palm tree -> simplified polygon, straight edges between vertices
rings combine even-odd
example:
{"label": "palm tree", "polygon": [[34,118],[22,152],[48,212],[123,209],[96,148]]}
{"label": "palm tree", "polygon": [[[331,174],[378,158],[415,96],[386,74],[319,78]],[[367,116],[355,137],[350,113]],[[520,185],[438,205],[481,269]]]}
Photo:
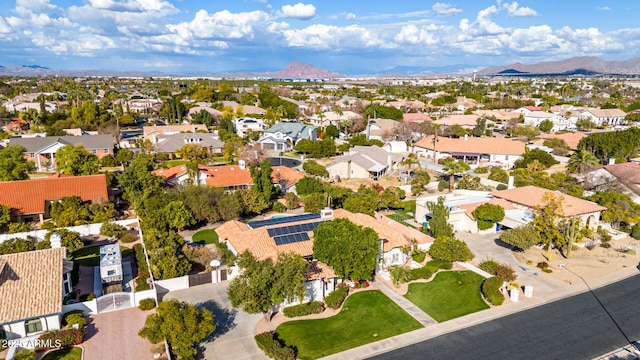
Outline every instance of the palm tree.
{"label": "palm tree", "polygon": [[451,160],[445,164],[443,169],[449,177],[450,181],[449,191],[451,192],[454,188],[455,175],[470,169],[470,166],[462,160],[455,161]]}
{"label": "palm tree", "polygon": [[572,173],[584,173],[589,171],[600,166],[599,160],[594,154],[587,150],[580,150],[571,156],[567,165],[567,170]]}

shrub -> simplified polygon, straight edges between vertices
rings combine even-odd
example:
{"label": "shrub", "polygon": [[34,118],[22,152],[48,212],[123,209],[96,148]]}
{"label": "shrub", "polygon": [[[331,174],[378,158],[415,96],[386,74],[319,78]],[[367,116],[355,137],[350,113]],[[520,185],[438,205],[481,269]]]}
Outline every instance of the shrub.
{"label": "shrub", "polygon": [[435,240],[431,246],[429,252],[430,256],[434,259],[453,261],[467,261],[472,259],[473,255],[465,242],[457,239],[444,237],[440,237]]}
{"label": "shrub", "polygon": [[254,338],[259,348],[264,352],[266,356],[276,360],[295,360],[296,354],[293,348],[284,346],[277,336],[277,333],[273,332],[266,332],[257,335],[256,334]]}
{"label": "shrub", "polygon": [[303,170],[307,173],[311,175],[324,177],[328,177],[330,175],[329,174],[325,167],[317,163],[316,161],[312,160],[308,160],[304,162],[303,166]]}
{"label": "shrub", "polygon": [[479,264],[479,268],[494,276],[499,278],[506,282],[510,282],[514,281],[517,277],[515,270],[511,266],[504,264],[498,262],[494,260],[486,260]]}
{"label": "shrub", "polygon": [[503,169],[499,167],[491,167],[490,173],[488,177],[488,179],[499,182],[503,183],[507,183],[508,181],[509,174]]}
{"label": "shrub", "polygon": [[633,249],[627,249],[626,252],[626,254],[631,255],[635,255],[638,253]]}
{"label": "shrub", "polygon": [[600,247],[607,249],[611,248],[611,244],[607,242],[602,242],[600,245]]}
{"label": "shrub", "polygon": [[122,243],[130,243],[136,241],[136,237],[133,234],[127,233],[126,234],[119,238]]}
{"label": "shrub", "polygon": [[639,240],[640,238],[640,224],[636,224],[631,227],[631,234],[630,232],[631,237],[637,240]]}
{"label": "shrub", "polygon": [[495,189],[499,191],[508,189],[508,186],[504,184],[499,184],[495,187],[497,188]]}
{"label": "shrub", "polygon": [[449,182],[445,180],[440,180],[438,183],[438,189],[439,191],[443,191],[449,188]]}
{"label": "shrub", "polygon": [[549,267],[549,264],[548,263],[543,261],[544,262],[540,262],[535,266],[541,269],[545,269]]}
{"label": "shrub", "polygon": [[390,273],[394,286],[398,287],[399,284],[408,282],[412,280],[411,271],[407,268],[403,266],[392,266],[390,270]]}
{"label": "shrub", "polygon": [[426,266],[419,268],[410,270],[411,280],[424,279],[430,279],[433,274],[433,273],[432,269]]}
{"label": "shrub", "polygon": [[136,263],[136,264],[138,268],[138,276],[141,277],[149,277],[149,270],[146,261],[144,253],[143,245],[141,244],[135,244],[133,248],[135,253]]}
{"label": "shrub", "polygon": [[500,292],[500,288],[503,284],[503,280],[497,277],[492,277],[485,280],[482,285],[482,292],[488,302],[489,302],[495,306],[499,306],[502,305],[505,299],[503,294]]}
{"label": "shrub", "polygon": [[548,268],[544,268],[540,270],[543,272],[546,273],[550,273],[554,272],[550,269]]}
{"label": "shrub", "polygon": [[115,237],[119,238],[127,234],[127,229],[122,226],[114,223],[106,222],[108,223],[103,223],[99,234],[110,237]]}
{"label": "shrub", "polygon": [[84,328],[87,324],[87,321],[82,311],[80,310],[75,310],[64,314],[62,323],[63,325],[67,325],[71,327],[72,325],[77,324],[80,328]]}
{"label": "shrub", "polygon": [[424,261],[426,256],[426,252],[419,250],[414,250],[413,255],[412,253],[413,260],[419,263],[423,262]]}
{"label": "shrub", "polygon": [[323,302],[313,301],[311,302],[302,304],[284,308],[282,313],[287,317],[293,317],[304,316],[312,314],[317,314],[321,313],[324,309],[323,308]]}
{"label": "shrub", "polygon": [[146,311],[155,308],[156,304],[154,299],[150,298],[145,298],[147,299],[142,299],[139,304],[140,311],[141,310]]}
{"label": "shrub", "polygon": [[279,202],[274,202],[272,209],[277,212],[280,213],[284,213],[287,209],[287,207],[283,204]]}
{"label": "shrub", "polygon": [[[50,340],[49,344],[54,345],[61,345],[58,347],[67,347],[77,345],[82,343],[84,338],[85,332],[83,328],[78,329],[68,328],[70,329],[65,329],[45,332],[40,336],[40,340],[43,340],[42,344],[47,344],[46,340]],[[55,346],[53,347],[37,347],[35,351],[40,351],[53,348],[57,348]],[[59,339],[59,343],[55,342]]]}
{"label": "shrub", "polygon": [[81,302],[92,300],[96,298],[96,296],[94,293],[90,293],[88,294],[84,294],[80,295],[79,300]]}
{"label": "shrub", "polygon": [[300,198],[294,193],[290,192],[285,194],[284,198],[286,203],[286,207],[291,210],[298,208],[300,204]]}
{"label": "shrub", "polygon": [[324,301],[326,306],[334,310],[340,308],[348,293],[348,288],[338,288],[325,297]]}
{"label": "shrub", "polygon": [[16,352],[14,358],[16,360],[35,360],[36,355],[34,351],[26,349],[23,349]]}
{"label": "shrub", "polygon": [[489,203],[484,203],[475,209],[472,214],[476,220],[478,225],[478,230],[486,230],[492,228],[496,222],[498,222],[504,219],[505,214],[504,210],[501,206]]}
{"label": "shrub", "polygon": [[489,171],[488,167],[479,167],[475,169],[474,172],[478,174],[485,174],[489,172]]}

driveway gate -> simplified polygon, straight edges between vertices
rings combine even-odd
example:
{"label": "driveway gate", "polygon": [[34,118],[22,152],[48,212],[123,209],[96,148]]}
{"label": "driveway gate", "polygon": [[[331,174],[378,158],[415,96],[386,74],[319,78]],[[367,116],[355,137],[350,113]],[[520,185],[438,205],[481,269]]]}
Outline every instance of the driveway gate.
{"label": "driveway gate", "polygon": [[97,298],[97,309],[98,313],[116,310],[125,309],[132,307],[131,298],[130,293],[122,292],[117,292],[115,293],[107,294]]}
{"label": "driveway gate", "polygon": [[204,273],[197,274],[191,275],[189,275],[189,287],[205,284],[209,284],[212,283],[212,274],[211,272],[208,272]]}

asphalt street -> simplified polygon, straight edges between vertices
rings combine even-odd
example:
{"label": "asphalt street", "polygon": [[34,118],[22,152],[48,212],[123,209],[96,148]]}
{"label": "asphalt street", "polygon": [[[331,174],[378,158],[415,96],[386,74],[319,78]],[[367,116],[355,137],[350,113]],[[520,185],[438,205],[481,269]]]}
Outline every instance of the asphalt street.
{"label": "asphalt street", "polygon": [[640,312],[638,306],[640,295],[640,274],[629,278],[597,289],[540,306],[521,312],[440,336],[374,357],[374,359],[566,359],[591,359],[627,345],[631,341],[640,340]]}

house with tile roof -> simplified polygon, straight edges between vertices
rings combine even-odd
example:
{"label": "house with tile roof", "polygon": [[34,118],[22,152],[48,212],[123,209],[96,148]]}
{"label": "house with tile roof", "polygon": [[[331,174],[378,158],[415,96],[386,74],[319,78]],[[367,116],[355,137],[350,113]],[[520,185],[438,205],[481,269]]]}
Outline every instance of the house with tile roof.
{"label": "house with tile roof", "polygon": [[[314,259],[313,254],[314,229],[322,223],[334,219],[345,218],[360,226],[372,228],[378,235],[380,243],[380,250],[378,257],[379,270],[394,265],[404,265],[408,258],[408,254],[403,251],[412,245],[411,239],[383,222],[365,214],[352,213],[343,209],[325,209],[320,213],[310,213],[274,219],[270,219],[250,222],[246,224],[235,220],[229,221],[215,229],[221,242],[227,245],[232,252],[237,255],[248,251],[259,261],[271,260],[275,262],[280,254],[293,253],[301,256],[319,269],[312,278],[308,273],[307,292],[304,301],[320,300],[334,289],[338,281],[337,277],[330,267]],[[318,289],[319,284],[313,281],[316,277],[321,280],[323,287]]]}
{"label": "house with tile roof", "polygon": [[55,136],[11,138],[8,143],[11,145],[18,145],[25,148],[24,155],[27,160],[34,162],[38,171],[49,171],[56,168],[56,164],[55,153],[61,148],[66,145],[81,145],[89,152],[100,158],[105,156],[114,154],[114,140],[112,135],[84,135],[82,136]]}
{"label": "house with tile roof", "polygon": [[340,114],[334,111],[326,111],[322,113],[322,116],[315,114],[309,117],[308,120],[312,125],[323,128],[330,125],[338,126],[341,122],[349,120],[353,120],[362,119],[362,116],[357,113],[348,110],[344,111]]}
{"label": "house with tile roof", "polygon": [[[476,115],[472,114],[470,115],[452,115],[446,116],[434,122],[434,124],[439,124],[446,127],[454,125],[459,125],[467,129],[473,129],[477,125],[477,121],[480,117]],[[492,125],[496,123],[491,120],[487,120],[485,125]]]}
{"label": "house with tile roof", "polygon": [[104,174],[81,176],[61,175],[57,174],[46,178],[27,180],[0,182],[0,204],[8,206],[11,212],[11,218],[15,221],[25,221],[38,219],[42,223],[45,218],[49,218],[49,212],[51,208],[51,203],[67,196],[79,196],[84,202],[97,203],[103,203],[109,200],[106,177]]}
{"label": "house with tile roof", "polygon": [[383,139],[394,132],[397,127],[402,126],[402,122],[397,121],[392,119],[370,119],[365,130],[360,133],[364,134],[368,140],[379,140],[383,141]]}
{"label": "house with tile roof", "polygon": [[317,128],[316,126],[299,123],[279,122],[270,128],[265,130],[262,137],[258,141],[262,149],[272,150],[287,151],[292,150],[301,139],[317,140]]}
{"label": "house with tile roof", "polygon": [[582,112],[581,117],[585,117],[589,119],[598,126],[612,126],[623,125],[626,123],[625,118],[627,114],[622,110],[615,108],[613,109],[588,109]]}
{"label": "house with tile roof", "polygon": [[586,134],[579,132],[568,132],[566,133],[558,134],[554,133],[546,134],[542,134],[538,136],[538,140],[534,141],[535,145],[536,144],[542,145],[545,139],[560,139],[564,140],[571,150],[575,151],[578,149],[578,145],[581,139],[587,136]]}
{"label": "house with tile roof", "polygon": [[598,191],[604,191],[613,189],[617,192],[622,193],[628,196],[636,203],[640,204],[640,164],[633,162],[627,162],[627,163],[607,165],[602,168],[591,171],[582,177],[583,185],[586,189]]}
{"label": "house with tile roof", "polygon": [[472,168],[480,166],[499,166],[505,168],[512,168],[516,160],[521,159],[525,151],[525,143],[505,138],[477,137],[471,137],[467,136],[459,138],[437,137],[437,142],[432,134],[419,140],[414,147],[414,151],[418,156],[437,161],[444,158],[449,157],[467,162]]}
{"label": "house with tile roof", "polygon": [[156,143],[161,135],[168,135],[182,133],[208,132],[206,125],[202,124],[181,124],[181,125],[153,126],[143,126],[143,133],[144,139],[147,139],[151,141],[151,143]]}
{"label": "house with tile roof", "polygon": [[389,174],[393,171],[395,164],[402,160],[401,156],[391,153],[385,149],[377,146],[355,146],[349,150],[346,154],[336,158],[333,163],[326,166],[328,172],[330,177],[336,179],[340,178],[345,179],[376,179]]}
{"label": "house with tile roof", "polygon": [[71,292],[70,279],[70,274],[72,267],[65,263],[66,248],[53,248],[5,255],[0,255],[0,330],[6,339],[17,339],[26,340],[38,338],[41,333],[50,330],[57,330],[61,328],[61,319],[64,295]]}
{"label": "house with tile roof", "polygon": [[417,123],[429,121],[433,121],[433,120],[427,113],[423,113],[417,112],[415,113],[404,113],[403,116],[403,122],[417,122]]}
{"label": "house with tile roof", "polygon": [[[198,173],[197,178],[194,182],[186,165],[179,165],[166,169],[156,169],[152,173],[166,178],[166,183],[171,186],[181,186],[189,184],[206,185],[216,187],[221,187],[229,191],[244,189],[254,186],[249,169],[241,159],[239,165],[218,165],[216,166],[198,165]],[[293,191],[295,184],[307,175],[299,171],[285,166],[272,166],[272,179],[274,184],[280,187],[282,192],[286,192]]]}
{"label": "house with tile roof", "polygon": [[158,136],[157,142],[153,144],[154,150],[157,153],[166,153],[172,158],[176,152],[178,150],[184,146],[189,144],[201,146],[202,148],[206,149],[209,154],[222,154],[224,143],[218,139],[216,135],[209,133],[204,133],[196,132],[194,133],[187,133],[167,134]]}
{"label": "house with tile roof", "polygon": [[556,197],[561,199],[562,209],[560,213],[555,214],[561,217],[578,217],[583,225],[595,229],[599,223],[602,212],[608,209],[593,202],[574,197],[556,190],[554,191],[534,186],[526,186],[516,188],[498,191],[498,190],[491,192],[492,196],[497,199],[503,199],[513,204],[516,208],[533,212],[537,208],[543,205],[544,196],[549,193]]}

